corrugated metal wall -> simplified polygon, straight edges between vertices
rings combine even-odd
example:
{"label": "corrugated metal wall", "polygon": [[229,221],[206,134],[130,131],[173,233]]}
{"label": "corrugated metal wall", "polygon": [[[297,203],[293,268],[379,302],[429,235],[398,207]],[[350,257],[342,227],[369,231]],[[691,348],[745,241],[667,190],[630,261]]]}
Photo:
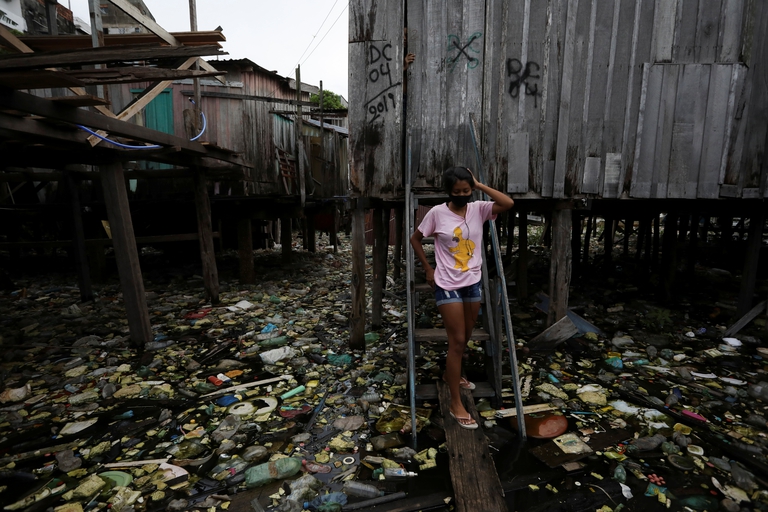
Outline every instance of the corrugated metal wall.
{"label": "corrugated metal wall", "polygon": [[[469,113],[476,114],[483,157],[492,186],[525,197],[681,198],[766,197],[766,166],[765,155],[768,109],[767,48],[768,3],[754,0],[485,0],[411,0],[407,1],[408,48],[392,54],[416,53],[416,62],[408,69],[406,132],[411,144],[412,175],[418,184],[437,187],[443,169],[453,165],[477,165],[469,130]],[[398,23],[379,18],[395,25],[369,34],[359,29],[369,21],[365,14],[397,9],[397,0],[353,1],[358,16],[350,16],[350,68],[361,72],[351,75],[350,91],[370,90],[370,55],[352,49],[363,44],[403,46],[397,35]],[[362,151],[352,151],[352,168],[364,167],[367,174],[378,173],[377,180],[359,183],[368,187],[361,195],[390,196],[379,184],[397,178],[398,169],[359,158]],[[362,117],[366,110],[358,102],[351,103],[350,122],[353,148],[365,140]],[[399,145],[397,137],[377,141],[378,146]],[[394,126],[399,121],[392,115],[385,121]],[[362,34],[367,40],[353,39],[351,34]]]}

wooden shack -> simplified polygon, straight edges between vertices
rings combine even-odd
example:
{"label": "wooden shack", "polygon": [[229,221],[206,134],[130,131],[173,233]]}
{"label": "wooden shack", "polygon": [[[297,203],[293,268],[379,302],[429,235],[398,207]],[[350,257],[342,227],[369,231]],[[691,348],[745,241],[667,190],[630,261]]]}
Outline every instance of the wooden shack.
{"label": "wooden shack", "polygon": [[[551,324],[566,314],[572,260],[581,262],[582,235],[589,237],[596,215],[606,219],[606,248],[612,248],[616,219],[631,227],[638,220],[640,241],[650,247],[652,227],[665,212],[667,237],[679,232],[695,247],[700,219],[718,218],[727,231],[733,216],[752,219],[739,310],[744,313],[751,307],[766,210],[768,164],[765,157],[768,132],[768,82],[764,71],[768,58],[768,5],[750,0],[522,0],[517,2],[462,0],[411,1],[359,0],[351,2],[349,39],[351,191],[365,208],[396,206],[404,202],[407,175],[415,191],[439,191],[441,171],[450,166],[484,167],[486,182],[514,197],[522,233],[529,212],[541,212],[551,219],[553,252],[550,291],[553,301]],[[477,120],[479,164],[470,130],[472,116]],[[403,56],[411,51],[417,57],[404,75]],[[525,289],[525,269],[520,269],[518,286]]]}

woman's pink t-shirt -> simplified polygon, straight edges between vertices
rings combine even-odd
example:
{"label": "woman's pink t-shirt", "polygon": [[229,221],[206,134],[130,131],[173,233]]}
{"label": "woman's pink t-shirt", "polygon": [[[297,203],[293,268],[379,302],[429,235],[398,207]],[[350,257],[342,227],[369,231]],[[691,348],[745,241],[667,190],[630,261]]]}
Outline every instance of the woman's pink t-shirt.
{"label": "woman's pink t-shirt", "polygon": [[466,218],[461,217],[450,210],[446,203],[433,207],[425,216],[418,228],[425,237],[434,236],[436,268],[434,273],[435,283],[445,290],[454,290],[477,283],[481,279],[483,222],[497,217],[492,212],[494,201],[477,201],[467,203]]}

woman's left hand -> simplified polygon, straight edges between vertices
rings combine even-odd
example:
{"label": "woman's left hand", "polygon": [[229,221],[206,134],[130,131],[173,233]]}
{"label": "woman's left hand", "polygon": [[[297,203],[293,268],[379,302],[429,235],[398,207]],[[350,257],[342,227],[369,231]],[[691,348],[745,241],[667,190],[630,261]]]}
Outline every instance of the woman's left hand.
{"label": "woman's left hand", "polygon": [[[475,177],[473,172],[468,168],[466,168],[467,170],[470,174],[472,178],[474,183],[475,183],[475,187],[478,183],[479,185],[479,182],[476,177]],[[474,187],[473,188],[474,190]]]}

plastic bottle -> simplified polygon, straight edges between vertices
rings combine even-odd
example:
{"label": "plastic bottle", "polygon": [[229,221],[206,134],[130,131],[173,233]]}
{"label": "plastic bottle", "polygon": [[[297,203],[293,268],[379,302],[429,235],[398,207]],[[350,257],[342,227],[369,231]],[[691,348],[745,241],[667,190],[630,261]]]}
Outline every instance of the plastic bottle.
{"label": "plastic bottle", "polygon": [[342,492],[349,496],[353,496],[365,498],[375,498],[384,494],[384,492],[380,490],[373,485],[351,480],[345,482],[342,488]]}
{"label": "plastic bottle", "polygon": [[618,464],[615,469],[613,475],[613,479],[621,483],[625,483],[627,475],[626,476],[626,471],[623,465],[622,464]]}
{"label": "plastic bottle", "polygon": [[401,478],[412,477],[417,476],[417,473],[408,471],[402,468],[385,468],[384,473],[385,478]]}
{"label": "plastic bottle", "polygon": [[302,460],[298,458],[289,458],[280,459],[248,468],[245,472],[247,489],[261,486],[276,480],[287,478],[294,475],[300,471],[302,467]]}

